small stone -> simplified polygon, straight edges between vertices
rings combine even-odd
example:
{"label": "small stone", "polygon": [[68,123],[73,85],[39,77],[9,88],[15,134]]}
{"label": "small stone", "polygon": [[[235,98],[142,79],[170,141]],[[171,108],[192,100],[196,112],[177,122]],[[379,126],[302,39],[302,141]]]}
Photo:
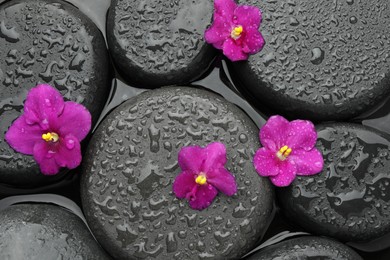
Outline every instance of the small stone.
{"label": "small stone", "polygon": [[324,124],[317,127],[318,134],[317,147],[324,157],[324,170],[317,175],[309,176],[298,176],[291,186],[283,189],[278,189],[278,194],[281,204],[283,214],[306,230],[314,234],[333,237],[343,241],[353,242],[370,241],[380,237],[390,232],[390,194],[389,190],[390,180],[390,141],[389,137],[371,128],[355,124],[337,123],[335,124]]}
{"label": "small stone", "polygon": [[144,88],[152,88],[169,85],[187,84],[201,77],[209,68],[217,53],[215,49],[204,41],[204,32],[211,23],[213,14],[213,1],[207,0],[182,0],[178,1],[148,0],[113,0],[109,11],[107,23],[107,39],[112,56],[117,67],[122,76],[132,84]]}
{"label": "small stone", "polygon": [[347,246],[337,241],[322,237],[306,236],[291,239],[269,246],[247,258],[247,260],[279,259],[327,259],[350,260],[363,260],[357,253]]}
{"label": "small stone", "polygon": [[108,260],[111,259],[98,244],[95,240],[82,220],[77,216],[69,211],[57,206],[46,204],[17,204],[0,211],[0,259],[85,259]]}
{"label": "small stone", "polygon": [[[55,176],[46,176],[42,175],[32,156],[25,155],[16,152],[4,141],[4,135],[15,119],[20,116],[23,111],[23,104],[26,98],[28,91],[39,83],[47,83],[58,89],[65,99],[83,104],[91,112],[94,122],[96,122],[105,104],[111,84],[110,69],[110,64],[104,38],[96,26],[91,20],[72,5],[60,0],[54,2],[49,0],[26,1],[22,0],[12,0],[2,4],[0,8],[0,108],[0,183],[16,187],[30,188],[42,186],[56,182],[63,177],[66,170]],[[89,48],[89,52],[82,51]]]}
{"label": "small stone", "polygon": [[[156,90],[148,91],[133,98],[118,107],[107,116],[95,132],[84,158],[81,185],[82,204],[90,228],[104,248],[116,259],[154,258],[159,259],[174,259],[176,254],[185,259],[198,259],[207,255],[216,259],[238,259],[251,249],[265,232],[272,217],[273,202],[274,198],[273,189],[268,179],[259,177],[248,155],[259,148],[258,129],[250,119],[237,107],[211,92],[194,88],[180,87],[167,87]],[[224,143],[227,150],[227,161],[226,168],[235,176],[238,187],[238,193],[230,198],[220,192],[209,207],[201,211],[190,209],[187,200],[176,198],[172,191],[172,183],[181,170],[178,164],[178,153],[183,146],[198,145],[203,147],[217,141]]]}

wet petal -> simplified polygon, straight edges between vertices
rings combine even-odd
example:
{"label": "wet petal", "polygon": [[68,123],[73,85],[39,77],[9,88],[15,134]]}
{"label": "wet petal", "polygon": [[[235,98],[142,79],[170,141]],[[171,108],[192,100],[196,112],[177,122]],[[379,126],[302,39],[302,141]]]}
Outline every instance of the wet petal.
{"label": "wet petal", "polygon": [[207,173],[207,182],[212,185],[220,191],[228,196],[230,196],[234,195],[237,191],[237,186],[235,178],[231,173],[224,168],[219,168]]}
{"label": "wet petal", "polygon": [[253,162],[256,170],[259,174],[259,175],[264,177],[271,176],[275,176],[279,174],[279,167],[280,161],[276,156],[275,152],[270,150],[266,148],[260,148],[256,153],[254,157],[254,161]]}
{"label": "wet petal", "polygon": [[190,198],[189,203],[190,207],[197,210],[201,210],[207,208],[212,202],[216,196],[218,192],[213,186],[209,184],[204,184],[206,185],[198,185],[196,192],[193,197]]}
{"label": "wet petal", "polygon": [[271,140],[275,143],[276,147],[277,150],[281,148],[282,146],[286,145],[286,140],[288,132],[289,126],[289,121],[283,117],[278,115],[269,118],[265,125],[261,128],[260,133],[260,138],[262,145],[270,149],[273,147],[268,147],[269,142],[263,142],[263,140],[267,140],[267,139]]}
{"label": "wet petal", "polygon": [[60,144],[59,144],[57,152],[54,156],[55,160],[60,167],[66,167],[70,169],[73,169],[79,166],[82,160],[81,151],[79,140],[75,137],[70,134],[60,139]]}
{"label": "wet petal", "polygon": [[91,128],[92,120],[90,112],[82,105],[74,102],[65,102],[63,112],[58,118],[55,122],[51,122],[51,126],[58,131],[61,135],[65,136],[71,134],[77,138],[80,142],[86,137],[89,132]]}
{"label": "wet petal", "polygon": [[205,159],[205,156],[203,150],[200,146],[189,146],[187,147],[183,147],[180,151],[178,155],[178,163],[182,170],[183,171],[187,171],[196,174],[200,173],[202,165]]}
{"label": "wet petal", "polygon": [[243,5],[237,7],[234,12],[234,16],[238,19],[234,22],[238,25],[239,25],[243,26],[245,30],[258,30],[262,19],[262,15],[260,9],[254,6]]}
{"label": "wet petal", "polygon": [[203,149],[204,159],[205,157],[204,162],[201,168],[201,171],[207,173],[211,169],[216,169],[221,168],[225,165],[227,160],[226,155],[226,149],[224,144],[217,142],[215,142],[210,144]]}
{"label": "wet petal", "polygon": [[222,47],[223,51],[223,54],[232,61],[236,61],[247,60],[248,56],[248,54],[244,53],[241,46],[234,40],[232,38],[228,38],[224,43]]}
{"label": "wet petal", "polygon": [[206,30],[204,35],[205,39],[206,42],[213,45],[215,49],[222,49],[224,42],[230,35],[231,28],[230,23],[225,22],[222,18],[218,16],[219,17],[214,17],[214,22],[209,29]]}
{"label": "wet petal", "polygon": [[60,169],[60,167],[57,163],[54,157],[55,151],[53,151],[48,143],[43,140],[41,140],[35,144],[33,153],[35,161],[37,162],[40,167],[41,172],[45,175],[54,175],[58,173]]}
{"label": "wet petal", "polygon": [[291,122],[290,123],[288,131],[288,136],[286,141],[286,145],[287,145],[294,150],[295,149],[303,149],[307,151],[312,149],[315,146],[317,138],[317,133],[316,131],[313,123],[309,121],[305,120],[295,120]]}
{"label": "wet petal", "polygon": [[260,51],[261,51],[265,44],[264,38],[260,32],[256,30],[250,30],[252,31],[248,31],[245,36],[243,46],[244,46],[243,49],[244,52],[250,54],[254,54]]}
{"label": "wet petal", "polygon": [[38,123],[44,131],[49,128],[49,121],[53,118],[55,118],[61,114],[63,110],[64,106],[64,101],[62,96],[59,91],[49,85],[45,84],[41,84],[36,87],[31,89],[28,94],[25,102],[24,109],[24,114],[26,118],[26,123],[31,124]]}
{"label": "wet petal", "polygon": [[230,20],[233,18],[235,9],[237,8],[237,5],[234,0],[214,0],[214,15],[217,14]]}
{"label": "wet petal", "polygon": [[302,150],[304,149],[294,150],[292,153],[289,158],[290,161],[291,159],[295,163],[297,171],[297,175],[311,175],[319,173],[323,170],[324,162],[322,154],[315,148],[311,149],[313,150],[308,151]]}
{"label": "wet petal", "polygon": [[42,131],[38,124],[33,125],[27,124],[24,115],[23,115],[16,119],[13,123],[8,130],[5,135],[5,139],[10,146],[16,151],[25,154],[32,155],[34,150],[34,146],[36,142],[42,140]]}
{"label": "wet petal", "polygon": [[295,165],[286,161],[282,163],[281,162],[280,167],[279,174],[275,176],[271,176],[270,179],[272,183],[276,186],[281,187],[285,187],[290,185],[294,180],[296,176],[296,172],[297,172]]}
{"label": "wet petal", "polygon": [[195,179],[196,175],[192,173],[185,172],[181,172],[176,178],[173,184],[173,191],[178,198],[186,198],[188,193],[190,193],[196,184]]}

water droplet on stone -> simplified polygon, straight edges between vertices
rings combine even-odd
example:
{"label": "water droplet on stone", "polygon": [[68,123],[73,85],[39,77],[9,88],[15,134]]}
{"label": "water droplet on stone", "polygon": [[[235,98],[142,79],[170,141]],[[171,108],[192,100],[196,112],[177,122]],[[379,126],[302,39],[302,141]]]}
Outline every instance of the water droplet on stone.
{"label": "water droplet on stone", "polygon": [[313,49],[312,49],[311,53],[312,55],[311,62],[316,65],[317,65],[321,64],[324,59],[325,52],[324,54],[324,52],[321,48],[317,47]]}

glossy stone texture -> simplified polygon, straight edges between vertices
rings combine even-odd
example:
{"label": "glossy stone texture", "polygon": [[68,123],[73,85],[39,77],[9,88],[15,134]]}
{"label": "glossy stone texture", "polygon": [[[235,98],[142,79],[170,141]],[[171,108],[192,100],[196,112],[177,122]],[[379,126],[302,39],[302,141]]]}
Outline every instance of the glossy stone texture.
{"label": "glossy stone texture", "polygon": [[132,84],[144,88],[150,88],[167,85],[186,84],[200,77],[209,67],[216,54],[214,49],[204,41],[203,36],[205,30],[211,24],[213,12],[213,0],[182,0],[178,1],[150,0],[113,0],[110,7],[107,22],[107,38],[111,53],[118,70]]}
{"label": "glossy stone texture", "polygon": [[360,1],[356,0],[341,1],[283,0],[268,1],[248,0],[241,0],[238,2],[260,6],[263,13],[263,21],[260,29],[264,36],[266,44],[263,50],[259,53],[250,57],[248,61],[231,64],[231,73],[245,91],[255,98],[255,104],[267,104],[274,114],[281,113],[292,118],[298,117],[318,121],[347,119],[357,115],[374,106],[388,95],[390,90],[390,37],[390,26],[390,6],[387,0]]}
{"label": "glossy stone texture", "polygon": [[0,212],[0,259],[34,259],[38,260],[47,259],[87,259],[106,260],[111,259],[97,243],[82,220],[77,216],[62,207],[46,204],[21,204],[14,205]]}
{"label": "glossy stone texture", "polygon": [[354,251],[350,248],[336,241],[327,238],[308,236],[305,236],[296,238],[281,242],[277,244],[270,246],[251,256],[246,260],[262,260],[266,259],[289,260],[315,260],[313,259],[322,260],[362,260],[362,258]]}
{"label": "glossy stone texture", "polygon": [[[141,259],[145,258],[164,259],[237,259],[252,248],[265,231],[272,216],[274,194],[268,179],[259,177],[252,164],[253,153],[259,148],[258,130],[250,119],[239,109],[211,92],[199,89],[182,87],[178,88],[169,87],[143,93],[121,105],[106,117],[95,133],[89,145],[83,166],[81,185],[82,204],[88,223],[99,242],[116,259]],[[219,193],[211,206],[202,211],[192,210],[185,199],[181,200],[176,198],[172,191],[172,183],[181,170],[177,161],[178,153],[183,146],[194,145],[204,146],[215,141],[223,142],[227,149],[227,169],[235,175],[238,186],[238,193],[231,198]]]}
{"label": "glossy stone texture", "polygon": [[73,6],[62,1],[41,0],[35,1],[24,1],[18,0],[4,3],[0,7],[0,131],[0,183],[22,186],[36,186],[55,181],[59,176],[48,177],[41,174],[32,156],[27,156],[14,152],[4,140],[4,135],[13,121],[22,113],[23,103],[29,90],[38,83],[48,83],[60,90],[66,100],[72,100],[83,104],[88,108],[96,122],[106,101],[110,85],[110,71],[108,55],[102,34],[88,18]]}
{"label": "glossy stone texture", "polygon": [[289,188],[278,189],[278,194],[283,211],[286,216],[300,225],[306,230],[316,234],[325,235],[347,241],[367,241],[377,238],[390,232],[390,138],[370,128],[359,125],[339,123],[335,124],[321,125],[317,127],[318,133],[317,147],[323,154],[325,163],[324,170],[318,175],[311,177],[298,177]]}

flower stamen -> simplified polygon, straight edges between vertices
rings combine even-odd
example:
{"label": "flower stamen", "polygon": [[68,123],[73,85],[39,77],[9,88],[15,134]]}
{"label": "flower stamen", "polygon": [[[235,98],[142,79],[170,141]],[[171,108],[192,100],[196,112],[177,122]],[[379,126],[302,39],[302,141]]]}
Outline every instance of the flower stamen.
{"label": "flower stamen", "polygon": [[58,134],[54,132],[49,132],[45,134],[42,134],[42,139],[46,141],[47,142],[57,142],[59,138]]}
{"label": "flower stamen", "polygon": [[202,174],[199,174],[195,180],[196,183],[200,185],[202,185],[206,184],[207,180],[206,176],[205,175],[201,173]]}
{"label": "flower stamen", "polygon": [[286,145],[281,148],[280,149],[277,153],[276,155],[279,159],[283,161],[287,159],[287,157],[291,154],[292,150],[291,148],[290,148]]}
{"label": "flower stamen", "polygon": [[236,40],[241,37],[241,35],[243,31],[243,27],[240,25],[235,27],[234,27],[232,31],[231,32],[231,39],[232,37],[235,41]]}

